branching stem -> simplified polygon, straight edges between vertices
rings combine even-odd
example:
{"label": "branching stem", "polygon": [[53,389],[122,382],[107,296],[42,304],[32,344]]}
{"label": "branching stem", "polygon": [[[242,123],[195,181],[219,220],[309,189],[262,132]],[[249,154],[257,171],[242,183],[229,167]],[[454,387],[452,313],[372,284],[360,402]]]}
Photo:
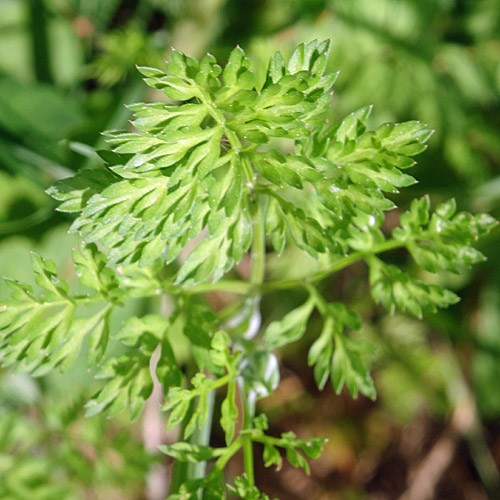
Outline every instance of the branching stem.
{"label": "branching stem", "polygon": [[253,442],[250,435],[245,436],[243,443],[243,448],[244,462],[245,472],[248,478],[249,482],[253,485],[255,481],[254,473]]}
{"label": "branching stem", "polygon": [[[216,291],[225,291],[237,294],[246,295],[257,292],[263,294],[279,290],[290,289],[303,286],[323,280],[333,273],[340,271],[353,264],[370,256],[406,246],[404,242],[394,239],[390,239],[373,247],[370,251],[358,251],[350,254],[335,261],[324,269],[310,275],[299,278],[272,281],[264,283],[258,280],[246,282],[235,280],[221,280],[215,283],[204,283],[187,287],[177,286],[167,284],[164,289],[167,293],[190,295],[201,294]],[[252,265],[254,262],[254,255],[262,255],[256,247],[254,252],[255,240],[252,248]],[[262,269],[253,271],[256,275],[264,272]],[[262,231],[262,239],[261,244],[265,240]],[[252,269],[257,268],[254,264]]]}
{"label": "branching stem", "polygon": [[[263,207],[264,198],[257,196],[255,200],[255,204],[252,222],[253,222],[253,239],[251,251],[251,270],[249,280],[249,284],[255,288],[250,289],[255,293],[258,293],[264,281],[265,269],[265,256],[266,252],[265,241],[265,228],[264,224]],[[255,484],[254,471],[253,441],[251,435],[252,423],[255,412],[255,401],[254,394],[248,392],[243,384],[239,384],[244,416],[243,429],[248,432],[242,437],[243,441],[243,451],[244,467],[248,480],[251,485]]]}
{"label": "branching stem", "polygon": [[226,127],[225,122],[226,118],[220,109],[217,109],[210,96],[204,89],[198,87],[198,96],[200,100],[206,107],[211,117],[216,121],[218,125],[222,127],[227,138],[232,148],[237,152],[241,151],[242,147],[241,143],[236,133]]}

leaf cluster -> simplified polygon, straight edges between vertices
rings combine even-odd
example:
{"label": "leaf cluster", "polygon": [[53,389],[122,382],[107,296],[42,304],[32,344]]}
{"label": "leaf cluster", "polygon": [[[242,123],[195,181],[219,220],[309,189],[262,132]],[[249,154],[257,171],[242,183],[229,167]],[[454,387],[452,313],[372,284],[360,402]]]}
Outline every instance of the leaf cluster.
{"label": "leaf cluster", "polygon": [[[60,211],[77,214],[70,230],[81,234],[84,244],[73,255],[76,277],[88,293],[71,295],[68,283],[58,276],[54,264],[33,253],[32,262],[38,289],[8,279],[12,297],[0,305],[0,355],[2,362],[39,375],[70,366],[88,336],[88,365],[99,366],[97,377],[106,381],[101,389],[86,405],[88,417],[104,412],[113,417],[127,408],[132,419],[138,417],[155,384],[163,386],[169,430],[181,424],[184,439],[161,450],[179,462],[215,461],[207,477],[186,479],[169,500],[202,498],[224,499],[223,468],[239,449],[253,450],[253,442],[262,444],[264,465],[281,465],[282,450],[291,464],[309,471],[307,459],[317,457],[325,443],[322,439],[299,440],[292,432],[268,437],[265,416],[251,419],[256,399],[270,395],[280,382],[279,365],[274,351],[303,338],[315,309],[322,318],[322,330],[309,348],[308,359],[319,389],[330,379],[337,394],[345,387],[352,396],[376,397],[366,358],[373,348],[351,333],[361,327],[360,317],[341,303],[328,303],[312,283],[361,260],[368,263],[372,297],[390,311],[399,309],[419,317],[456,302],[456,295],[384,261],[380,254],[396,248],[406,248],[420,270],[459,272],[484,258],[472,245],[497,223],[489,216],[457,213],[454,200],[439,204],[431,214],[429,198],[415,199],[391,234],[384,228],[385,212],[394,208],[393,195],[416,181],[405,171],[415,164],[413,156],[422,152],[432,131],[419,122],[385,124],[371,131],[366,126],[371,107],[364,108],[331,125],[326,118],[336,74],[325,71],[331,43],[327,41],[299,45],[288,61],[278,52],[271,58],[264,81],[257,81],[241,48],[234,49],[223,69],[209,53],[200,62],[175,50],[165,69],[139,68],[149,86],[163,90],[172,103],[134,103],[134,131],[111,131],[106,134],[114,150],[98,152],[106,165],[57,182],[48,192],[60,203]],[[281,253],[290,242],[324,264],[318,274],[298,280],[263,283],[266,237],[277,254]],[[223,282],[216,284],[245,295],[231,322],[192,295],[208,291],[243,258],[252,245],[250,283]],[[250,324],[258,308],[260,292],[302,286],[309,294],[304,303],[263,328],[263,338],[252,339],[259,327],[250,332]],[[169,317],[153,314],[130,318],[116,331],[111,327],[111,313],[130,299],[160,295],[171,290],[173,311]],[[225,434],[226,447],[218,448],[187,442],[206,422],[215,391],[223,390],[219,422]],[[229,490],[245,499],[266,500],[249,475],[238,477]],[[186,342],[197,374],[186,379],[177,362],[176,342]],[[106,360],[111,339],[117,348]],[[237,421],[245,423],[238,433]]]}
{"label": "leaf cluster", "polygon": [[286,314],[282,319],[271,322],[267,327],[264,333],[267,347],[271,349],[297,341],[302,338],[306,330],[307,323],[314,309],[318,310],[323,319],[323,327],[320,334],[310,347],[308,355],[308,362],[310,366],[314,366],[314,375],[318,388],[323,389],[330,376],[335,392],[340,393],[345,385],[352,396],[357,397],[358,391],[373,399],[375,395],[375,389],[364,355],[373,352],[371,346],[364,342],[344,333],[344,329],[359,330],[361,326],[361,322],[357,314],[349,310],[343,303],[327,303],[315,287],[309,286],[309,297],[302,305]]}
{"label": "leaf cluster", "polygon": [[[365,123],[370,111],[369,107],[352,114],[339,124],[324,125],[330,98],[329,91],[337,74],[325,72],[330,45],[328,40],[299,46],[287,63],[278,51],[270,62],[265,82],[256,82],[242,48],[235,48],[223,70],[210,54],[199,62],[175,50],[165,71],[149,68],[140,68],[148,85],[161,89],[178,104],[138,104],[130,107],[137,114],[133,124],[137,132],[112,131],[107,138],[114,147],[113,152],[101,152],[108,168],[81,172],[78,176],[60,182],[48,191],[61,204],[58,210],[79,213],[71,229],[83,235],[85,243],[98,242],[105,247],[112,265],[138,263],[142,268],[160,259],[167,263],[172,262],[191,239],[201,233],[208,234],[194,249],[183,264],[176,278],[177,283],[192,284],[210,279],[216,281],[242,258],[252,241],[254,216],[258,205],[266,206],[266,229],[277,253],[283,250],[288,232],[299,247],[315,257],[322,253],[339,254],[344,248],[343,234],[339,234],[339,226],[345,227],[359,212],[379,214],[395,205],[382,194],[413,183],[414,179],[401,171],[415,164],[410,157],[422,151],[431,131],[418,122],[385,125],[374,131],[366,131]],[[302,208],[289,200],[290,195],[311,185],[318,199],[330,214],[330,221],[323,225]],[[283,154],[273,145],[275,139],[290,140],[293,153]]]}
{"label": "leaf cluster", "polygon": [[32,252],[32,262],[36,282],[43,293],[37,294],[30,285],[26,285],[10,279],[5,280],[12,290],[11,298],[2,305],[0,311],[0,329],[2,333],[0,348],[4,365],[17,364],[19,368],[41,375],[55,368],[63,370],[69,366],[78,354],[83,337],[92,331],[89,347],[89,360],[92,364],[101,360],[107,347],[109,335],[109,315],[113,305],[111,301],[89,317],[75,317],[75,311],[79,304],[92,303],[94,299],[111,298],[118,284],[107,272],[100,273],[103,257],[96,255],[94,246],[74,253],[77,272],[82,276],[82,284],[94,287],[94,296],[75,296],[68,293],[68,283],[57,276],[57,271],[53,262],[47,260]]}
{"label": "leaf cluster", "polygon": [[[287,459],[294,467],[301,468],[309,475],[310,468],[306,458],[318,458],[327,440],[319,438],[305,439],[298,439],[292,431],[284,433],[278,438],[264,434],[268,427],[266,415],[262,414],[253,420],[252,428],[242,432],[240,436],[229,445],[223,448],[216,448],[194,444],[184,441],[180,441],[171,445],[160,447],[163,452],[174,459],[185,462],[199,462],[211,460],[215,460],[212,470],[205,478],[184,483],[180,488],[179,494],[170,495],[168,500],[187,499],[195,498],[200,488],[204,488],[203,493],[203,498],[214,499],[225,499],[225,492],[222,486],[222,468],[242,447],[246,439],[263,445],[263,459],[265,467],[280,466],[283,459],[279,449],[283,450]],[[267,496],[256,487],[245,473],[241,476],[235,478],[234,485],[228,484],[227,489],[232,493],[248,500],[268,500]]]}

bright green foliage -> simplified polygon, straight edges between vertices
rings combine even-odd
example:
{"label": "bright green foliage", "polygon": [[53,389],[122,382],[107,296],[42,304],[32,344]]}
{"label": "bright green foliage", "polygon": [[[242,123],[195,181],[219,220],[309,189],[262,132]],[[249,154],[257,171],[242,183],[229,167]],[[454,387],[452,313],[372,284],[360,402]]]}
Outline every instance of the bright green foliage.
{"label": "bright green foliage", "polygon": [[295,467],[302,468],[306,473],[310,473],[310,467],[305,457],[314,458],[318,458],[327,440],[319,438],[307,439],[298,439],[293,432],[282,433],[281,438],[276,438],[268,436],[263,432],[268,429],[267,418],[262,414],[257,417],[254,421],[254,440],[263,444],[264,448],[263,454],[264,466],[269,467],[275,465],[279,467],[282,462],[282,458],[277,448],[282,448],[286,453],[287,460]]}
{"label": "bright green foliage", "polygon": [[[401,215],[401,227],[393,231],[394,238],[407,248],[417,264],[427,271],[436,272],[441,269],[456,273],[484,260],[484,255],[470,245],[486,234],[496,225],[496,221],[486,213],[474,217],[466,213],[456,213],[456,206],[453,199],[438,206],[432,216],[429,209],[430,203],[427,196],[419,200],[413,200],[409,211]],[[386,263],[372,256],[368,261],[370,268],[370,278],[372,295],[376,301],[383,304],[388,310],[393,311],[397,308],[419,317],[426,311],[436,312],[438,307],[446,307],[457,302],[458,298],[455,294],[436,285],[427,285],[409,275],[397,267]]]}
{"label": "bright green foliage", "polygon": [[371,346],[361,341],[343,334],[344,326],[353,330],[358,330],[361,326],[358,316],[340,303],[324,303],[319,306],[324,319],[324,325],[320,335],[310,348],[308,358],[309,365],[314,365],[314,375],[319,388],[323,388],[330,374],[333,386],[338,394],[345,384],[349,392],[353,397],[357,397],[358,391],[371,398],[375,398],[375,389],[367,366],[363,358],[363,354],[372,352]]}
{"label": "bright green foliage", "polygon": [[324,325],[321,333],[309,350],[308,359],[309,366],[314,366],[314,377],[319,388],[323,389],[330,375],[335,392],[340,393],[345,385],[352,396],[357,397],[358,391],[371,398],[375,398],[375,388],[366,363],[363,358],[363,353],[373,353],[371,346],[361,341],[343,334],[344,327],[354,330],[359,330],[361,323],[358,316],[340,303],[326,303],[316,289],[310,287],[310,295],[307,301],[302,305],[290,312],[280,320],[271,323],[265,331],[266,345],[271,349],[299,340],[305,332],[308,320],[315,306],[323,317]]}
{"label": "bright green foliage", "polygon": [[275,349],[275,348],[300,339],[305,331],[307,321],[314,307],[314,301],[311,296],[303,305],[290,312],[280,320],[272,323],[268,326],[265,333],[266,341],[266,345],[268,349]]}
{"label": "bright green foliage", "polygon": [[12,290],[11,299],[1,306],[0,317],[2,332],[2,358],[5,365],[17,362],[18,366],[40,375],[56,367],[64,369],[74,360],[80,347],[82,337],[88,332],[92,332],[91,347],[89,353],[90,360],[94,362],[102,359],[108,340],[109,331],[108,322],[111,306],[107,305],[90,317],[82,318],[74,318],[75,309],[79,299],[68,295],[68,284],[57,277],[54,264],[33,253],[32,261],[37,283],[45,292],[37,297],[31,286],[8,280],[7,282]]}
{"label": "bright green foliage", "polygon": [[217,389],[226,386],[226,395],[221,405],[221,413],[220,424],[225,432],[226,441],[228,445],[233,441],[238,412],[236,402],[237,385],[241,380],[243,390],[248,394],[253,392],[256,398],[264,397],[272,393],[279,383],[279,374],[277,362],[274,355],[267,351],[249,347],[244,355],[237,345],[233,355],[229,347],[231,341],[225,332],[219,331],[214,334],[211,344],[212,348],[208,353],[211,363],[215,368],[214,372],[219,378],[209,377],[203,373],[198,373],[191,379],[191,389],[185,389],[181,387],[173,387],[168,394],[168,400],[163,409],[170,411],[167,428],[170,430],[183,421],[190,411],[190,416],[184,431],[184,437],[188,438],[196,428],[201,428],[208,417],[207,401],[209,392]]}
{"label": "bright green foliage", "polygon": [[93,290],[99,295],[111,302],[119,301],[123,296],[123,292],[119,290],[120,286],[119,282],[115,274],[110,268],[106,267],[106,261],[103,254],[98,251],[96,245],[90,244],[79,250],[73,250],[73,259],[75,266],[75,272],[81,284]]}
{"label": "bright green foliage", "polygon": [[[399,120],[409,116],[417,117],[432,124],[437,130],[432,146],[435,151],[425,161],[426,171],[439,170],[434,177],[453,191],[457,188],[456,177],[461,178],[463,188],[469,189],[484,182],[497,172],[499,155],[496,125],[491,120],[488,110],[498,113],[499,80],[495,77],[497,54],[495,48],[499,38],[500,4],[493,0],[479,0],[463,4],[451,1],[428,2],[417,0],[398,1],[390,0],[360,0],[353,2],[342,0],[321,1],[322,15],[294,26],[291,43],[312,32],[322,36],[335,34],[332,44],[333,66],[342,70],[337,90],[339,97],[335,110],[339,117],[358,103],[366,101],[367,97],[384,119]],[[273,43],[282,43],[291,30],[287,27],[268,42],[266,53],[273,53]],[[301,0],[300,4],[308,13],[313,11],[313,2]],[[288,3],[282,7],[292,21],[294,14]],[[487,197],[496,196],[493,186],[489,187]],[[440,70],[436,71],[436,61],[440,61]],[[274,15],[282,23],[282,17]]]}
{"label": "bright green foliage", "polygon": [[[88,361],[92,366],[102,360],[109,342],[109,317],[114,306],[127,296],[121,289],[117,298],[117,293],[119,285],[114,272],[109,269],[104,269],[105,261],[94,245],[74,252],[75,270],[82,284],[93,289],[93,293],[86,295],[71,295],[68,291],[68,284],[57,276],[57,271],[54,264],[32,252],[32,261],[37,285],[42,289],[43,293],[37,295],[31,286],[7,279],[8,284],[12,291],[10,299],[1,305],[0,314],[2,358],[5,365],[16,363],[19,368],[41,375],[55,368],[64,370],[72,363],[79,351],[84,337],[90,332]],[[92,305],[101,302],[100,309],[85,317],[74,316],[78,306]]]}
{"label": "bright green foliage", "polygon": [[[376,397],[367,359],[373,348],[357,337],[362,318],[339,302],[328,303],[313,283],[360,260],[368,264],[372,297],[391,312],[397,309],[419,317],[457,302],[457,295],[384,261],[380,254],[398,248],[406,248],[419,270],[459,272],[484,258],[472,245],[497,223],[488,215],[457,214],[454,200],[438,205],[431,215],[429,198],[415,199],[392,234],[384,227],[386,211],[396,209],[393,199],[398,190],[416,182],[406,171],[414,164],[413,156],[422,152],[432,131],[419,122],[384,124],[372,131],[366,127],[371,107],[365,107],[333,125],[325,119],[336,74],[325,72],[330,46],[329,40],[300,45],[287,62],[278,51],[271,60],[264,80],[257,82],[241,47],[234,49],[223,69],[209,53],[200,62],[175,50],[165,69],[139,68],[149,86],[164,91],[170,102],[133,104],[135,131],[111,131],[106,134],[114,150],[98,152],[106,164],[60,181],[48,191],[60,203],[59,210],[77,215],[70,229],[81,234],[84,243],[73,255],[76,276],[87,294],[70,294],[68,284],[58,276],[54,264],[33,254],[33,266],[40,294],[27,285],[8,280],[12,297],[0,305],[0,360],[40,375],[54,369],[65,370],[75,358],[88,335],[88,366],[99,366],[97,377],[105,380],[104,386],[86,405],[89,417],[105,411],[111,417],[128,408],[132,420],[139,416],[155,382],[163,387],[169,430],[180,425],[182,435],[178,442],[161,449],[178,463],[215,461],[208,474],[179,476],[168,499],[225,499],[224,467],[237,451],[243,450],[246,471],[228,490],[247,500],[267,500],[254,484],[253,443],[262,444],[265,466],[281,465],[283,451],[291,465],[309,471],[308,459],[318,457],[325,442],[321,439],[302,440],[289,431],[278,438],[267,435],[265,414],[254,419],[257,399],[271,395],[281,380],[275,350],[296,341],[306,342],[308,321],[319,312],[322,330],[309,348],[308,361],[320,389],[330,379],[337,394],[345,387],[352,396]],[[292,244],[323,263],[319,273],[294,280],[265,282],[266,237],[277,254]],[[304,287],[309,297],[298,307],[260,329],[259,300],[264,292]],[[111,319],[114,308],[126,306],[130,299],[170,295],[171,316],[148,314],[128,320],[116,330]],[[219,423],[225,435],[226,447],[210,448],[208,438],[197,442],[211,418],[216,391],[220,397]],[[198,294],[222,289],[244,295],[242,300],[217,313]],[[249,282],[222,279],[250,249],[251,270]],[[185,346],[189,377],[184,377],[179,365],[181,346]]]}
{"label": "bright green foliage", "polygon": [[153,387],[153,382],[151,374],[150,359],[157,348],[159,356],[155,369],[155,375],[158,381],[166,388],[180,385],[182,381],[182,375],[176,363],[172,349],[166,335],[170,322],[161,316],[150,315],[140,318],[130,318],[126,323],[123,329],[116,334],[116,339],[132,349],[125,354],[108,359],[96,377],[110,380],[94,399],[90,400],[87,404],[87,416],[92,416],[106,410],[109,416],[114,416],[129,406],[131,419],[136,418],[141,412],[145,401],[151,394]]}
{"label": "bright green foliage", "polygon": [[436,312],[437,307],[446,307],[457,302],[458,298],[454,293],[439,286],[435,285],[428,285],[423,283],[419,280],[411,277],[406,273],[395,266],[387,264],[376,258],[370,259],[370,278],[372,295],[376,301],[382,304],[392,312],[397,308],[421,318],[424,311]]}
{"label": "bright green foliage", "polygon": [[191,404],[195,401],[195,407],[184,431],[184,437],[188,438],[196,428],[201,428],[208,417],[207,397],[209,392],[227,384],[227,394],[222,404],[221,411],[221,424],[226,433],[226,440],[229,444],[234,435],[234,427],[237,416],[237,411],[235,402],[236,366],[240,353],[233,356],[228,349],[229,338],[225,332],[217,332],[213,337],[210,357],[212,362],[221,372],[226,374],[215,380],[200,372],[191,381],[192,389],[184,389],[180,387],[173,388],[170,392],[168,401],[163,409],[170,411],[167,429],[171,429],[182,421],[188,412]]}
{"label": "bright green foliage", "polygon": [[200,489],[203,489],[203,499],[210,500],[222,500],[226,499],[223,483],[222,471],[215,469],[202,479],[194,479],[183,483],[178,492],[169,496],[167,500],[198,500]]}
{"label": "bright green foliage", "polygon": [[250,482],[246,474],[242,474],[244,475],[235,478],[235,482],[234,486],[229,486],[228,489],[235,495],[239,498],[242,498],[252,500],[269,500],[269,497],[265,494],[259,491],[257,487]]}
{"label": "bright green foliage", "polygon": [[456,213],[456,204],[453,199],[438,205],[431,216],[429,211],[430,199],[426,197],[420,200],[413,200],[410,211],[401,215],[401,227],[394,230],[394,237],[405,243],[416,262],[423,268],[431,272],[443,269],[456,273],[484,260],[484,256],[476,249],[470,245],[487,233],[496,225],[496,221],[486,213],[475,216],[465,213]]}
{"label": "bright green foliage", "polygon": [[[109,166],[108,173],[84,172],[78,177],[62,181],[48,192],[62,203],[59,210],[81,212],[72,227],[83,235],[86,242],[98,241],[105,246],[113,263],[138,262],[143,267],[160,258],[168,263],[176,258],[187,242],[207,226],[210,234],[190,255],[177,276],[177,282],[191,283],[218,279],[239,261],[253,239],[251,217],[257,188],[262,190],[270,197],[268,224],[275,249],[282,251],[286,226],[298,246],[315,257],[320,253],[339,251],[339,242],[332,227],[323,227],[305,212],[285,199],[289,188],[301,189],[307,184],[312,184],[320,200],[331,213],[333,221],[342,216],[346,225],[359,209],[370,214],[393,208],[394,204],[382,194],[413,183],[413,178],[400,171],[415,164],[409,156],[421,152],[431,132],[423,125],[415,122],[385,125],[373,132],[366,131],[364,123],[370,111],[369,107],[352,114],[341,124],[324,127],[321,118],[329,104],[329,90],[337,75],[324,73],[329,46],[329,41],[301,46],[287,66],[279,54],[272,59],[266,80],[262,86],[256,82],[241,49],[235,48],[223,72],[210,54],[199,63],[175,50],[166,72],[142,67],[148,85],[163,89],[169,97],[187,103],[179,105],[141,104],[131,106],[137,115],[133,125],[141,132],[113,132],[108,135],[115,154],[103,154]],[[295,154],[284,154],[267,146],[273,136],[295,140]],[[271,184],[263,185],[255,182],[256,172]]]}
{"label": "bright green foliage", "polygon": [[[253,427],[251,431],[246,430],[229,446],[222,448],[214,448],[207,446],[194,445],[186,442],[178,442],[169,446],[160,447],[164,453],[182,462],[200,462],[212,459],[217,459],[212,471],[204,480],[192,481],[183,485],[180,491],[194,495],[200,487],[209,488],[213,481],[220,481],[220,465],[225,463],[242,448],[244,441],[250,439],[255,442],[261,443],[264,447],[263,458],[266,467],[277,466],[281,465],[283,458],[278,448],[284,450],[287,460],[295,467],[303,468],[309,474],[310,468],[306,458],[318,458],[327,440],[317,438],[305,440],[297,438],[293,432],[283,433],[279,439],[265,434],[267,427],[267,418],[262,414],[253,420]],[[244,473],[241,477],[235,478],[234,486],[228,484],[228,490],[237,495],[248,500],[263,500],[268,499],[249,479]],[[205,494],[214,495],[208,498],[221,499],[225,498],[223,490],[215,489],[209,492],[205,490]],[[193,496],[180,496],[170,495],[169,500],[180,498],[197,498]]]}
{"label": "bright green foliage", "polygon": [[131,106],[136,115],[134,125],[140,132],[110,132],[108,141],[114,145],[114,155],[104,155],[109,164],[109,173],[105,175],[90,172],[90,184],[84,180],[88,173],[60,183],[48,192],[62,203],[60,210],[81,212],[71,229],[82,233],[86,242],[98,241],[106,247],[113,263],[139,262],[142,267],[159,258],[171,263],[189,239],[197,235],[207,224],[210,235],[191,253],[177,277],[177,282],[202,282],[211,276],[215,282],[239,260],[252,242],[251,216],[255,198],[255,172],[284,184],[302,188],[302,177],[305,181],[324,178],[302,155],[284,156],[276,150],[264,152],[257,149],[274,137],[296,139],[307,138],[320,123],[317,117],[326,111],[329,101],[328,91],[335,78],[334,74],[324,74],[329,41],[309,45],[286,66],[281,56],[275,56],[270,67],[267,81],[258,89],[248,62],[240,48],[235,49],[223,71],[210,54],[199,63],[177,51],[172,52],[172,62],[167,64],[167,72],[149,68],[140,68],[148,85],[163,89],[169,98],[188,103],[178,105],[142,104]]}

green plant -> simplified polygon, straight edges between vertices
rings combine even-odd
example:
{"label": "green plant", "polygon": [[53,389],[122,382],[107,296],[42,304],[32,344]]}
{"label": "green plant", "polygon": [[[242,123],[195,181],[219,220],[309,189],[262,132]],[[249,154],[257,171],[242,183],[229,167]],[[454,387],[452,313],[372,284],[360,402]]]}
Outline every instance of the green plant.
{"label": "green plant", "polygon": [[[36,384],[24,374],[19,374],[14,377],[9,377],[9,381],[15,381],[15,401],[4,393],[0,410],[0,429],[2,433],[0,440],[0,498],[18,500],[29,498],[36,500],[52,500],[56,498],[78,500],[87,497],[90,487],[94,498],[117,497],[115,493],[125,486],[128,492],[134,492],[139,498],[144,487],[143,480],[149,468],[154,464],[152,456],[147,454],[142,444],[131,439],[128,422],[108,421],[104,419],[81,419],[81,406],[86,399],[73,386],[70,396],[66,391],[56,399],[54,393],[49,398],[45,389],[44,398],[36,396]],[[20,400],[31,391],[35,392],[35,401],[29,401],[30,412],[23,411],[27,405]],[[3,381],[2,389],[8,384]]]}
{"label": "green plant", "polygon": [[[330,380],[338,393],[345,386],[351,395],[375,398],[375,389],[365,357],[372,348],[353,333],[361,327],[360,317],[340,302],[328,303],[315,284],[358,261],[366,261],[373,299],[391,311],[399,310],[418,317],[457,302],[457,295],[436,285],[429,285],[379,257],[384,252],[405,247],[419,268],[433,273],[442,269],[457,273],[484,258],[471,244],[496,224],[491,216],[457,213],[454,200],[439,204],[431,214],[429,198],[415,199],[391,234],[383,233],[384,212],[396,208],[390,197],[416,181],[404,171],[415,164],[412,156],[422,152],[432,131],[419,122],[382,125],[374,131],[365,129],[370,107],[363,108],[336,125],[325,122],[336,74],[325,73],[330,44],[329,40],[300,45],[287,63],[278,51],[270,62],[265,81],[257,83],[242,48],[235,48],[223,70],[209,53],[199,62],[174,50],[166,72],[151,68],[139,68],[147,83],[178,103],[132,104],[137,132],[112,131],[107,134],[113,151],[98,151],[107,167],[86,170],[53,186],[48,193],[60,203],[60,211],[78,214],[70,229],[82,235],[83,243],[73,255],[77,277],[85,289],[70,294],[67,283],[59,278],[54,264],[33,253],[32,262],[40,294],[28,286],[8,279],[12,297],[2,304],[0,316],[2,362],[41,376],[54,369],[64,370],[72,363],[88,335],[88,366],[101,366],[97,376],[105,380],[102,390],[86,404],[88,416],[105,412],[111,417],[128,408],[132,419],[138,417],[157,377],[164,389],[169,429],[180,426],[180,439],[161,450],[175,460],[170,499],[225,498],[224,467],[237,452],[243,451],[245,472],[227,487],[234,495],[250,500],[269,498],[258,490],[254,480],[254,443],[262,445],[265,466],[280,465],[283,452],[292,465],[308,470],[308,459],[319,456],[325,439],[300,439],[288,431],[279,437],[268,435],[266,415],[256,413],[256,401],[272,393],[281,379],[275,350],[302,338],[314,309],[324,320],[321,333],[309,348],[308,360],[320,389]],[[291,243],[320,262],[319,272],[293,280],[265,281],[266,242],[279,254]],[[260,329],[259,302],[264,293],[302,287],[307,297],[302,305]],[[170,316],[151,314],[131,318],[115,333],[109,325],[113,310],[134,300],[161,295],[170,297],[174,309]],[[223,388],[220,419],[227,446],[211,447],[209,439],[216,392]],[[203,297],[208,291],[231,291],[235,301],[222,311],[214,311]],[[252,264],[248,281],[239,280],[233,268],[248,253]],[[109,355],[110,339],[124,345],[125,353]],[[176,360],[186,354],[186,377]],[[156,366],[150,362],[154,353],[160,353]]]}

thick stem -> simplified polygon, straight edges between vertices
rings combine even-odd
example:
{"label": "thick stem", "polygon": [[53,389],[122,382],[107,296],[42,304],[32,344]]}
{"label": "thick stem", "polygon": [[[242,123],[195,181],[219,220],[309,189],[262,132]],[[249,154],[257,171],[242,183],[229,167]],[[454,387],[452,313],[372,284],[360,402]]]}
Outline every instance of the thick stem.
{"label": "thick stem", "polygon": [[251,485],[255,483],[254,471],[253,454],[253,444],[252,440],[250,436],[246,436],[243,445],[244,464],[245,472]]}

